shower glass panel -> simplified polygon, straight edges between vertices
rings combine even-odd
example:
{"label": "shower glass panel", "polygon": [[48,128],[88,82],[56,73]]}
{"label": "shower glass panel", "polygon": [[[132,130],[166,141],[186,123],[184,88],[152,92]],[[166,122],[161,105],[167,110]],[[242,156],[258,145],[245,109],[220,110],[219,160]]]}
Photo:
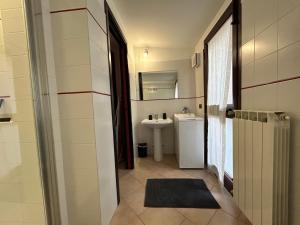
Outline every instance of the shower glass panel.
{"label": "shower glass panel", "polygon": [[41,174],[40,147],[39,136],[37,131],[39,126],[35,116],[35,103],[36,99],[34,94],[32,82],[33,78],[31,65],[27,27],[26,23],[24,1],[1,0],[0,3],[0,225],[7,225],[11,224],[18,225],[42,225],[47,224],[43,186],[43,180]]}

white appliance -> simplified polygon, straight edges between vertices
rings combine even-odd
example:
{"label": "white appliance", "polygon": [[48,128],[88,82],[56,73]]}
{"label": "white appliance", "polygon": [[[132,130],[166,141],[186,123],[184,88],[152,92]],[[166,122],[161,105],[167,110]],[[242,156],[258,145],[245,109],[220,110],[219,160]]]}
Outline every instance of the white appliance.
{"label": "white appliance", "polygon": [[204,119],[200,117],[196,117],[195,114],[174,114],[175,139],[175,147],[176,157],[180,168],[204,168]]}

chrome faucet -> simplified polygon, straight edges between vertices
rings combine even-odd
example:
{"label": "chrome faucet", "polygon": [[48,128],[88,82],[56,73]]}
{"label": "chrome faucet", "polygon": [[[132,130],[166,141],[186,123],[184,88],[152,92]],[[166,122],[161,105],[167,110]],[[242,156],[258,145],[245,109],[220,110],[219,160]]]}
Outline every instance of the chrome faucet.
{"label": "chrome faucet", "polygon": [[181,112],[185,114],[190,113],[190,111],[188,107],[184,107]]}
{"label": "chrome faucet", "polygon": [[155,114],[154,116],[155,120],[158,120],[158,114]]}

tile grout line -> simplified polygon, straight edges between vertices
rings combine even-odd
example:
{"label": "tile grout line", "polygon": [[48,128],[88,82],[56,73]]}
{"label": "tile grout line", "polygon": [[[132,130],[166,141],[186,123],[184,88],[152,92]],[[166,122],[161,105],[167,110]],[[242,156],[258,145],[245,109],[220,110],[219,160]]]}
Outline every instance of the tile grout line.
{"label": "tile grout line", "polygon": [[[210,219],[207,224],[208,225],[210,224],[213,218],[216,214],[218,210],[217,209]],[[221,208],[221,210],[222,210],[222,209]]]}

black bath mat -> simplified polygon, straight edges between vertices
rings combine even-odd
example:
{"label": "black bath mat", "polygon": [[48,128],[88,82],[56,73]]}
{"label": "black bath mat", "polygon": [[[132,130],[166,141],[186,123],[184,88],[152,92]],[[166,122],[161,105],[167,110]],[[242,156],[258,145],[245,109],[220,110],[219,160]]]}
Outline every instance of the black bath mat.
{"label": "black bath mat", "polygon": [[144,207],[153,207],[176,208],[203,208],[216,209],[220,208],[219,204],[216,201],[203,180],[199,179],[148,179],[147,181],[145,198]]}

